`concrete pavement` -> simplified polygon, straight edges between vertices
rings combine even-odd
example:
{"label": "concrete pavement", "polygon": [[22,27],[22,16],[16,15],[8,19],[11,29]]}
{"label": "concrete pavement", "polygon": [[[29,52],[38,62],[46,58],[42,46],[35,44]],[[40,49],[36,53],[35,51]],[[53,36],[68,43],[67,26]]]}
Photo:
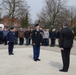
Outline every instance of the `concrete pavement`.
{"label": "concrete pavement", "polygon": [[70,69],[69,70],[67,73],[59,72],[59,69],[63,68],[62,67],[62,63],[61,56],[60,52],[56,52],[52,50],[58,50],[59,48],[57,47],[48,49],[48,47],[41,47],[41,51],[40,56],[41,61],[35,62],[33,60],[33,51],[31,46],[27,47],[23,46],[20,47],[19,45],[17,48],[17,45],[14,49],[14,55],[9,56],[7,50],[7,46],[5,47],[4,45],[3,50],[0,46],[1,50],[0,48],[0,75],[72,75],[76,73],[76,55],[71,55]]}
{"label": "concrete pavement", "polygon": [[[57,46],[53,47],[47,46],[41,46],[41,49],[50,51],[59,52],[60,52],[60,48]],[[73,49],[72,47],[71,53],[72,55],[76,55],[76,41],[74,39]],[[15,48],[31,48],[32,46],[33,45],[28,46],[24,45],[15,45]],[[0,50],[5,49],[9,48],[8,47],[6,44],[6,46],[2,44],[1,46],[0,44]],[[58,45],[58,40],[56,40],[56,45]]]}

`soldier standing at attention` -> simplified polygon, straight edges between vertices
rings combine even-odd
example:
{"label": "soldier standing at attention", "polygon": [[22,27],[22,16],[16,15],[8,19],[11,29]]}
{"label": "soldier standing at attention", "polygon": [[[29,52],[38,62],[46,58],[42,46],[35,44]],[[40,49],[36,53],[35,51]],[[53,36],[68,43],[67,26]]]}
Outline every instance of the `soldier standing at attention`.
{"label": "soldier standing at attention", "polygon": [[63,29],[60,31],[60,35],[59,39],[60,43],[61,53],[63,65],[63,68],[60,70],[59,71],[63,72],[67,72],[69,68],[70,62],[70,52],[73,45],[73,41],[74,35],[71,29],[69,27],[68,29],[68,24],[67,23],[63,25]]}
{"label": "soldier standing at attention", "polygon": [[8,33],[8,37],[7,35],[8,39],[8,51],[9,55],[14,55],[13,52],[14,45],[15,37],[15,33],[14,35],[15,29],[14,27],[11,27],[9,32]]}
{"label": "soldier standing at attention", "polygon": [[35,26],[35,30],[32,31],[32,40],[33,48],[33,52],[34,56],[33,57],[34,61],[40,61],[39,57],[40,53],[40,45],[42,41],[42,32],[41,32],[39,24],[36,24]]}

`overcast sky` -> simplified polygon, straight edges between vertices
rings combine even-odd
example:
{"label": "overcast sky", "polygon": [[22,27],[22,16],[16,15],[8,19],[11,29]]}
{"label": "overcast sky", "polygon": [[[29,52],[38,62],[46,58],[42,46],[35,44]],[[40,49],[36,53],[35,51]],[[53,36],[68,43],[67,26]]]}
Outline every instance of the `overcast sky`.
{"label": "overcast sky", "polygon": [[[30,10],[29,8],[30,12],[32,21],[36,20],[37,18],[37,12],[38,14],[41,10],[43,6],[44,2],[44,0],[26,0],[29,6],[30,6]],[[76,6],[76,0],[68,0],[68,4],[66,5],[72,6]],[[1,3],[2,0],[0,0]]]}
{"label": "overcast sky", "polygon": [[[32,20],[33,22],[36,18],[37,20],[37,13],[39,13],[43,6],[44,2],[44,0],[25,0],[27,1],[29,6],[30,6],[30,11]],[[70,6],[76,6],[76,0],[68,0],[68,1],[67,5]]]}
{"label": "overcast sky", "polygon": [[25,0],[27,1],[29,6],[30,6],[30,10],[29,8],[32,20],[33,21],[37,19],[37,12],[38,14],[41,10],[43,6],[44,2],[43,0]]}

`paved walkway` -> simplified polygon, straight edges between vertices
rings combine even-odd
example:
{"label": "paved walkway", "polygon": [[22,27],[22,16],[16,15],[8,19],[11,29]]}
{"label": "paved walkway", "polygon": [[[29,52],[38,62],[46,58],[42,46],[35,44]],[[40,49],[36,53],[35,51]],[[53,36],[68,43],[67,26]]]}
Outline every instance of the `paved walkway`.
{"label": "paved walkway", "polygon": [[[47,46],[41,46],[41,49],[50,51],[59,52],[60,52],[60,48],[57,46],[53,47]],[[28,46],[24,45],[15,45],[15,49],[18,48],[32,48],[32,45]],[[72,49],[71,52],[72,55],[76,55],[76,41],[74,41],[74,44]],[[5,49],[9,48],[8,47],[6,44],[6,46],[2,44],[1,46],[0,44],[0,50]],[[56,44],[57,45],[58,45],[57,41]]]}
{"label": "paved walkway", "polygon": [[53,50],[57,49],[56,50],[60,48],[55,49],[57,48],[56,47],[54,48],[50,48],[50,50],[48,49],[47,51],[47,46],[44,50],[44,46],[42,49],[41,47],[41,52],[40,57],[41,61],[35,62],[34,62],[32,58],[33,58],[32,49],[31,45],[30,47],[26,47],[26,48],[22,46],[23,47],[18,46],[21,48],[14,48],[14,55],[10,56],[8,55],[7,48],[2,49],[1,47],[0,52],[0,75],[71,75],[76,74],[76,55],[71,55],[71,59],[70,68],[68,72],[66,73],[59,72],[59,69],[63,68],[62,67],[62,63],[61,56],[60,52],[54,52]]}

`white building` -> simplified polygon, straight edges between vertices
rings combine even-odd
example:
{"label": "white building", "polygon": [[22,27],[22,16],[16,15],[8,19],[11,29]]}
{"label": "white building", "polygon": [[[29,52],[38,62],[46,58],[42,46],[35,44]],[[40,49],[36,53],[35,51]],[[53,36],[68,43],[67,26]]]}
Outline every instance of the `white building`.
{"label": "white building", "polygon": [[0,24],[0,29],[2,29],[3,31],[4,25],[2,24]]}

